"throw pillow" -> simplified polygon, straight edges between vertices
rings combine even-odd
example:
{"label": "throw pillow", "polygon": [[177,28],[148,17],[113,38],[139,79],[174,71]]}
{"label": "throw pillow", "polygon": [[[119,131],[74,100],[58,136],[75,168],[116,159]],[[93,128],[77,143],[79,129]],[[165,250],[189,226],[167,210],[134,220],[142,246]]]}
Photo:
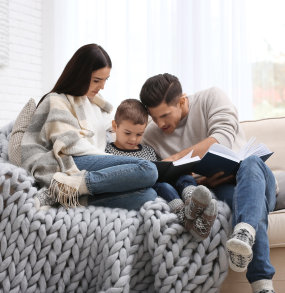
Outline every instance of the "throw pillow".
{"label": "throw pillow", "polygon": [[276,178],[278,183],[279,190],[277,196],[275,210],[285,209],[285,173],[284,171],[280,171],[278,172],[274,172]]}
{"label": "throw pillow", "polygon": [[257,141],[265,144],[270,150],[275,153],[265,162],[273,171],[285,171],[285,142],[284,135],[282,129],[285,129],[285,117],[280,117],[278,118],[270,118],[257,120],[245,121],[240,124],[245,132],[247,139],[251,137],[256,137]]}
{"label": "throw pillow", "polygon": [[21,166],[21,142],[24,134],[31,121],[33,115],[36,109],[36,104],[34,100],[35,99],[30,99],[28,102],[21,111],[17,117],[17,118],[13,126],[11,134],[8,145],[8,157],[10,162],[18,166]]}

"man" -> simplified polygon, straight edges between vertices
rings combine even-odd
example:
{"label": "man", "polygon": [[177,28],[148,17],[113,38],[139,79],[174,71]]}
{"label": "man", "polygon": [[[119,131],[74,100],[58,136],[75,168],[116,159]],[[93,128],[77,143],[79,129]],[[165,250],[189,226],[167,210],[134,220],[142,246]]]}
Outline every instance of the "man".
{"label": "man", "polygon": [[[233,104],[221,90],[213,88],[188,96],[182,92],[181,84],[175,76],[166,73],[151,77],[145,82],[141,90],[140,97],[141,101],[146,106],[153,121],[148,126],[145,133],[143,142],[153,147],[157,153],[162,159],[175,160],[180,158],[193,150],[193,154],[202,157],[213,143],[219,143],[237,151],[245,142],[244,136],[238,120],[238,114]],[[268,213],[273,210],[276,202],[275,181],[273,174],[260,158],[252,156],[242,162],[236,176],[234,185],[232,176],[224,177],[222,172],[216,174],[210,178],[201,177],[199,183],[212,187],[218,199],[226,201],[232,209],[233,217],[233,234],[227,242],[230,267],[235,271],[241,272],[247,270],[247,278],[250,283],[254,293],[274,293],[272,278],[275,272],[270,262],[269,251],[269,243],[267,234],[268,220]]]}

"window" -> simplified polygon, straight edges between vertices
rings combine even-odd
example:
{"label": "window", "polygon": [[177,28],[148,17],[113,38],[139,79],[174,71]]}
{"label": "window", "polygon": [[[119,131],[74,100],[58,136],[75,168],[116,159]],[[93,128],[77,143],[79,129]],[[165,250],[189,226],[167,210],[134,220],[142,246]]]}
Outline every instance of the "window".
{"label": "window", "polygon": [[247,1],[247,17],[250,53],[251,57],[252,71],[253,113],[255,118],[259,118],[285,116],[285,39],[284,35],[285,29],[285,20],[284,16],[285,6],[285,2],[281,0],[264,1],[256,0]]}

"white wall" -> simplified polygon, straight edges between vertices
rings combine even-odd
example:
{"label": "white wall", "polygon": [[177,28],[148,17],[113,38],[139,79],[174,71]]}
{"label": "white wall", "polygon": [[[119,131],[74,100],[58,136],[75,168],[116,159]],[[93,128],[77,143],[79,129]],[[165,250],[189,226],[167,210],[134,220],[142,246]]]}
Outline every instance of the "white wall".
{"label": "white wall", "polygon": [[[43,54],[42,37],[42,0],[8,0],[8,17],[9,21],[7,26],[8,30],[8,34],[7,38],[8,44],[8,61],[6,65],[0,67],[0,127],[15,119],[21,109],[28,99],[32,97],[38,100],[43,93],[42,84],[42,58]],[[0,0],[1,3],[7,2],[4,0]]]}

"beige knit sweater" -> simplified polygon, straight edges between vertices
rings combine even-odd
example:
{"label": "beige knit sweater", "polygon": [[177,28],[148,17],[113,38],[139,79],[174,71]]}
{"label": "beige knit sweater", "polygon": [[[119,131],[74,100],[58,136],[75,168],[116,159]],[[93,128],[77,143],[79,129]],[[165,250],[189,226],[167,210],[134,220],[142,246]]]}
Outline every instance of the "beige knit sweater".
{"label": "beige knit sweater", "polygon": [[209,137],[213,137],[220,143],[236,151],[246,142],[245,137],[239,124],[237,110],[224,92],[217,88],[214,87],[188,96],[189,102],[189,113],[179,124],[175,131],[171,134],[165,134],[152,120],[146,130],[143,139],[143,143],[147,144],[153,147],[158,155],[163,159],[168,157],[198,143],[204,139]]}

